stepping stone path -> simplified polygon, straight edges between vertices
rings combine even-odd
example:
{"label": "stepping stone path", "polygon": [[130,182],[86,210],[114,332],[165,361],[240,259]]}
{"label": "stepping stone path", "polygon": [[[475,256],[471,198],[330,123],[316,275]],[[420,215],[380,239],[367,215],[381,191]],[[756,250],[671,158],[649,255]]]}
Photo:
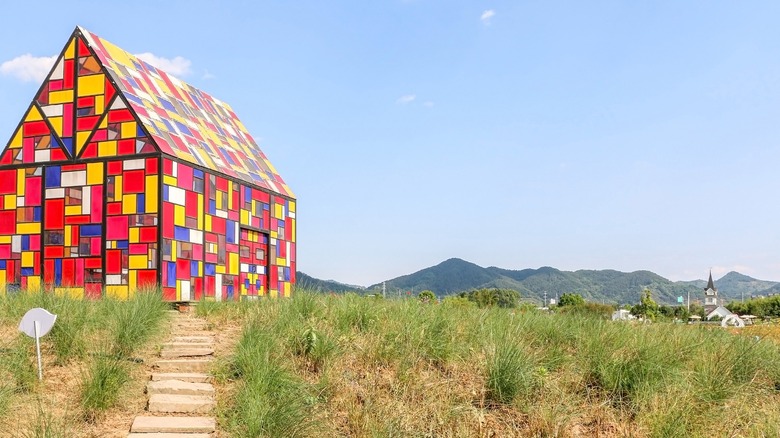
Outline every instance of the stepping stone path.
{"label": "stepping stone path", "polygon": [[208,371],[214,354],[214,333],[207,332],[208,326],[206,322],[187,313],[173,311],[172,338],[161,347],[160,358],[156,363],[146,390],[148,396],[147,415],[137,416],[133,421],[128,438],[206,438],[214,436],[216,429],[216,421],[210,414],[216,405],[214,391]]}

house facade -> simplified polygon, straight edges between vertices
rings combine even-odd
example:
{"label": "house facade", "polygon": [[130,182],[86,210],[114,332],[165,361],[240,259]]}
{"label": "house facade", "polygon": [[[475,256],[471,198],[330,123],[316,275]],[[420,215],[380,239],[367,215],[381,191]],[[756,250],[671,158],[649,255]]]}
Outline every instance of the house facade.
{"label": "house facade", "polygon": [[125,298],[141,287],[160,286],[166,301],[234,300],[246,297],[289,295],[296,276],[296,199],[229,105],[175,78],[84,29],[77,26],[9,141],[0,149],[0,290],[41,288],[80,297],[111,296]]}

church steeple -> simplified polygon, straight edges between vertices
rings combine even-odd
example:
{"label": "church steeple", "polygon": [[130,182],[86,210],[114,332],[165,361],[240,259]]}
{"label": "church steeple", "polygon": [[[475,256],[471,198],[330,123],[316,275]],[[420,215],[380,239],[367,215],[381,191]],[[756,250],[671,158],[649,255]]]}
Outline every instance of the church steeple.
{"label": "church steeple", "polygon": [[705,312],[709,313],[713,310],[718,307],[718,293],[713,280],[711,270],[710,271],[707,286],[704,290],[705,299],[704,304]]}
{"label": "church steeple", "polygon": [[718,291],[714,285],[711,270],[710,270],[708,283],[706,289],[705,287],[705,291],[708,290]]}

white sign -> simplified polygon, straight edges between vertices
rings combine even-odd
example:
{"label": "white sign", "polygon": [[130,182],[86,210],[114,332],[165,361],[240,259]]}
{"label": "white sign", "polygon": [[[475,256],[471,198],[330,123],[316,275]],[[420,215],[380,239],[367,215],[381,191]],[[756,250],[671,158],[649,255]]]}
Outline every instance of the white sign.
{"label": "white sign", "polygon": [[47,334],[52,328],[56,320],[57,316],[42,308],[32,308],[23,317],[18,327],[20,331],[35,339],[36,346],[39,380],[42,380],[42,367],[39,338]]}

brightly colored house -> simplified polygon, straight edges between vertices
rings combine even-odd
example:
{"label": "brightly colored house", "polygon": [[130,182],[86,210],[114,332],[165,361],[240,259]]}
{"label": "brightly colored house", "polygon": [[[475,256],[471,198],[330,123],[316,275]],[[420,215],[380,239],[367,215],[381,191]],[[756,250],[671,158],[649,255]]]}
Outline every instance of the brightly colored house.
{"label": "brightly colored house", "polygon": [[77,296],[98,297],[103,294],[125,298],[144,285],[160,285],[167,301],[228,300],[267,295],[289,295],[295,279],[295,197],[228,105],[158,69],[78,26],[0,155],[0,291],[13,287],[46,289]]}

